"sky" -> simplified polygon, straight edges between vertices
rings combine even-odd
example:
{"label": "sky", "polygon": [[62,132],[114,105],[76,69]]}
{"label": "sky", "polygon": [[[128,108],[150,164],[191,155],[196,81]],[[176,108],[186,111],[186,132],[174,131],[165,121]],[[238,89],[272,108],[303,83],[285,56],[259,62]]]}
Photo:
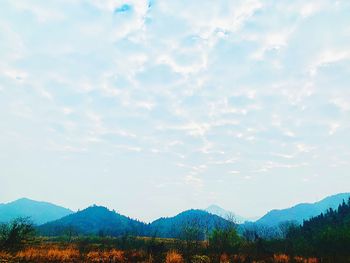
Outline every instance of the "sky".
{"label": "sky", "polygon": [[52,202],[73,209],[82,209],[93,204],[104,205],[123,214],[147,221],[163,216],[171,216],[190,208],[204,208],[214,203],[245,217],[260,216],[272,209],[288,207],[300,202],[313,202],[332,194],[350,191],[350,1],[318,0],[271,1],[249,0],[178,0],[78,0],[24,1],[2,0],[0,13],[0,203],[23,197]]}

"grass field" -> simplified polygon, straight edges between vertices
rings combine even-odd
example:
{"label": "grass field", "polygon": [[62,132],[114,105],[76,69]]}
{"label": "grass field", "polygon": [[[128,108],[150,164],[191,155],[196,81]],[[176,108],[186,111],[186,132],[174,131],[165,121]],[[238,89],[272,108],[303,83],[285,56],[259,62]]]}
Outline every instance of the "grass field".
{"label": "grass field", "polygon": [[217,262],[224,263],[235,262],[239,263],[250,262],[267,262],[286,263],[290,262],[301,263],[315,263],[320,262],[315,258],[292,257],[283,254],[273,255],[264,255],[259,258],[243,254],[237,254],[217,253],[214,251],[207,251],[207,242],[200,242],[197,244],[185,244],[185,242],[174,239],[150,238],[137,237],[127,241],[122,244],[120,238],[108,238],[91,237],[87,238],[81,238],[68,241],[61,238],[50,239],[48,238],[37,238],[30,243],[25,245],[22,249],[15,251],[0,252],[0,262],[82,262],[113,262],[120,263],[133,262],[156,263],[160,262],[171,263],[183,263],[187,262],[194,263],[204,263]]}

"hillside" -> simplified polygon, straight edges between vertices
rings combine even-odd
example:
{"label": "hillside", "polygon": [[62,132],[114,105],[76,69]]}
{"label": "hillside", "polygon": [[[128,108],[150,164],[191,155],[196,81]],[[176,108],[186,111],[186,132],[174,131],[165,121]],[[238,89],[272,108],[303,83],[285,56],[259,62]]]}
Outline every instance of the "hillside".
{"label": "hillside", "polygon": [[22,198],[15,201],[8,203],[4,204],[0,204],[0,222],[7,222],[19,217],[30,217],[34,224],[39,225],[50,221],[59,219],[74,212],[63,207],[59,206],[46,202],[41,202],[33,200],[26,198]]}
{"label": "hillside", "polygon": [[69,215],[58,220],[41,225],[38,229],[41,234],[46,235],[63,235],[68,233],[81,234],[94,234],[116,236],[125,234],[144,235],[147,229],[147,225],[138,221],[109,210],[106,207],[94,205],[76,213]]}
{"label": "hillside", "polygon": [[192,209],[183,212],[173,217],[163,218],[158,219],[151,223],[150,228],[151,234],[157,236],[161,237],[165,237],[176,238],[181,237],[186,228],[196,229],[197,233],[198,231],[201,239],[216,226],[220,226],[229,224],[230,222],[216,215],[207,212],[203,210],[198,210]]}
{"label": "hillside", "polygon": [[273,210],[269,212],[260,219],[256,221],[256,223],[268,226],[276,226],[283,222],[288,221],[292,221],[296,222],[300,224],[305,220],[306,220],[325,212],[328,208],[336,209],[342,202],[350,197],[350,193],[343,193],[327,197],[322,200],[318,202],[312,203],[305,203],[299,204],[290,208],[279,210]]}

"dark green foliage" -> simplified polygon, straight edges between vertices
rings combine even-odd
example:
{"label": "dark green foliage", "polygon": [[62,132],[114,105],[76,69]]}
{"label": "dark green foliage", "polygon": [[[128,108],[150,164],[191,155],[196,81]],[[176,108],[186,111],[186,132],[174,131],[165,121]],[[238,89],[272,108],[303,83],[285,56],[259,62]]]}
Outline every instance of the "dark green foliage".
{"label": "dark green foliage", "polygon": [[0,225],[0,251],[2,250],[11,251],[15,251],[22,248],[25,244],[32,240],[33,236],[34,236],[35,232],[32,222],[27,218],[18,218],[9,223],[4,223]]}
{"label": "dark green foliage", "polygon": [[307,256],[311,255],[326,259],[330,261],[335,260],[339,260],[336,262],[347,262],[350,258],[350,198],[347,203],[343,202],[338,208],[338,210],[330,209],[324,214],[322,214],[304,222],[303,226],[299,227],[294,227],[290,229],[286,237],[287,247],[289,247],[289,251],[294,254],[307,255]]}
{"label": "dark green foliage", "polygon": [[246,225],[242,233],[246,241],[241,243],[239,250],[241,254],[248,255],[249,260],[262,260],[271,258],[273,254],[286,254],[293,258],[294,256],[311,257],[321,258],[321,262],[350,262],[350,200],[346,203],[345,201],[341,202],[337,209],[330,208],[326,212],[303,222],[301,226],[295,222],[285,222],[274,229],[270,227],[262,227],[257,224]]}
{"label": "dark green foliage", "polygon": [[210,235],[209,240],[209,247],[211,251],[219,254],[220,255],[223,253],[231,254],[235,254],[238,253],[239,247],[241,243],[241,239],[238,234],[235,226],[233,225],[228,225],[224,227],[218,227],[214,229],[213,230]]}

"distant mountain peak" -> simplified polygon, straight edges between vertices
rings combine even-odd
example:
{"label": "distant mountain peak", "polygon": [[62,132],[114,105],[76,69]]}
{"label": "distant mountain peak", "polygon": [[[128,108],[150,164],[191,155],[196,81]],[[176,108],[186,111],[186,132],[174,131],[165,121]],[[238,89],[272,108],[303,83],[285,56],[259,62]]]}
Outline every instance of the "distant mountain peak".
{"label": "distant mountain peak", "polygon": [[211,210],[215,209],[220,210],[225,210],[219,206],[215,204],[213,204],[209,206],[205,209],[208,210],[213,209]]}
{"label": "distant mountain peak", "polygon": [[246,221],[248,221],[248,219],[236,214],[233,212],[226,210],[219,206],[215,204],[213,204],[209,206],[204,210],[210,213],[221,217],[225,219],[232,219],[236,221],[236,223],[242,223]]}
{"label": "distant mountain peak", "polygon": [[24,197],[17,199],[11,202],[8,203],[20,203],[35,202],[39,202],[41,201],[37,201],[27,198],[28,197]]}

